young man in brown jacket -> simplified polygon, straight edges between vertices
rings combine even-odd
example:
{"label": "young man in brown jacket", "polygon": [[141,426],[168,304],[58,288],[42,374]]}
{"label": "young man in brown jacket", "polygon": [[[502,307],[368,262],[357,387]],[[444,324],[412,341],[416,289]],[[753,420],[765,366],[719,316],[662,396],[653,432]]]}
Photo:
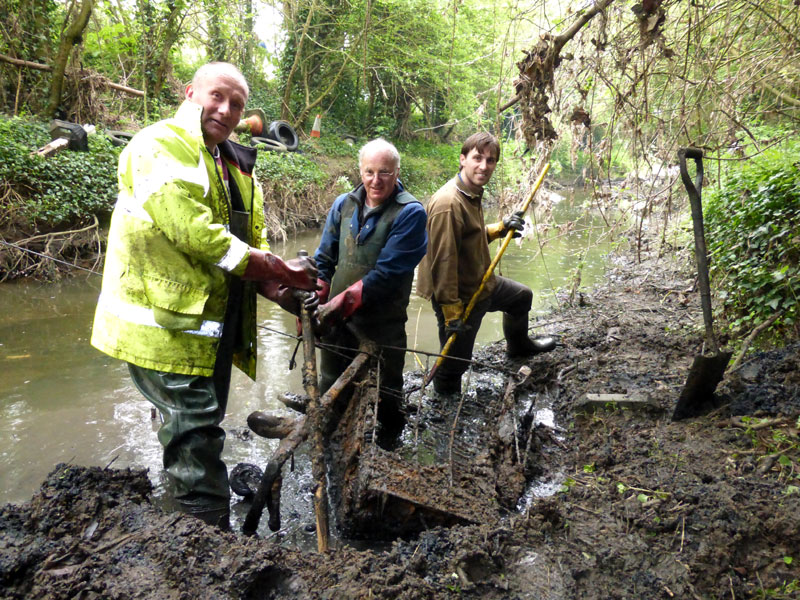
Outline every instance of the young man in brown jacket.
{"label": "young man in brown jacket", "polygon": [[[497,137],[485,132],[479,132],[469,137],[462,146],[459,173],[434,194],[427,207],[428,251],[419,266],[417,293],[424,298],[430,298],[438,320],[440,344],[444,344],[452,333],[458,334],[448,356],[470,360],[476,336],[483,318],[487,312],[503,311],[503,332],[507,342],[507,352],[510,357],[530,356],[551,350],[556,346],[553,338],[529,339],[528,334],[528,316],[532,303],[532,290],[526,286],[507,278],[493,275],[488,281],[469,317],[464,322],[463,313],[472,296],[476,292],[491,261],[488,244],[511,230],[519,231],[524,228],[523,213],[519,211],[497,223],[485,225],[481,201],[485,185],[489,182],[499,160],[500,148]],[[467,370],[468,362],[461,360],[444,360],[433,379],[435,391],[442,394],[461,392],[461,375]]]}

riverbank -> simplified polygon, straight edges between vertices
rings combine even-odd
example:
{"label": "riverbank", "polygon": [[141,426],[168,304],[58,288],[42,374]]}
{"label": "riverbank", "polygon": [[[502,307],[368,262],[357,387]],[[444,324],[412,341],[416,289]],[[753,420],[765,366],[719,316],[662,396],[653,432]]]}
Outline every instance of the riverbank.
{"label": "riverbank", "polygon": [[[387,553],[341,548],[325,556],[282,548],[276,539],[250,539],[212,529],[189,517],[162,513],[151,505],[149,480],[143,472],[61,466],[55,469],[29,503],[0,508],[0,583],[6,598],[142,598],[151,597],[278,598],[661,598],[796,598],[799,580],[798,416],[800,412],[800,344],[752,356],[718,389],[723,405],[705,417],[672,423],[670,416],[694,355],[700,351],[702,321],[692,276],[672,260],[651,258],[637,265],[629,256],[616,258],[604,285],[575,296],[573,303],[534,324],[538,333],[558,333],[563,345],[552,353],[530,360],[533,377],[520,391],[519,407],[531,401],[554,412],[554,422],[536,425],[535,464],[528,508],[483,524],[430,530],[411,540],[395,542]],[[522,363],[505,361],[503,343],[487,347],[476,359],[512,370]],[[586,407],[587,394],[625,394],[622,398]],[[538,489],[562,490],[537,498]]]}

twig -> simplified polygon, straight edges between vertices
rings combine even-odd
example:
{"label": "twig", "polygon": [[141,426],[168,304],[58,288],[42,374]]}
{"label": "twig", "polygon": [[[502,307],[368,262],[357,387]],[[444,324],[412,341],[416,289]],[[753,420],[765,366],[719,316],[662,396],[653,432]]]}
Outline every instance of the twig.
{"label": "twig", "polygon": [[462,391],[460,399],[450,432],[448,448],[449,464],[450,467],[449,472],[449,483],[451,487],[453,484],[453,448],[455,433],[466,394],[470,384],[472,372],[471,366],[467,373],[467,377],[465,389]]}
{"label": "twig", "polygon": [[765,321],[754,328],[744,341],[741,349],[729,371],[731,372],[737,369],[740,365],[744,356],[755,338],[768,328],[785,314],[785,309],[772,315]]}

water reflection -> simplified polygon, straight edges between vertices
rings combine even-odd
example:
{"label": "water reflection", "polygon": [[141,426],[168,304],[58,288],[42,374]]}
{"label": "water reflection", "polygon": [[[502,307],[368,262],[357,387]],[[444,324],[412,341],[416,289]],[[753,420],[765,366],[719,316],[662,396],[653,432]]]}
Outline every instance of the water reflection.
{"label": "water reflection", "polygon": [[[154,432],[159,425],[150,418],[150,406],[130,383],[126,366],[89,346],[91,324],[101,277],[83,274],[54,285],[29,282],[0,284],[0,440],[0,503],[27,501],[58,461],[89,465],[148,468],[155,483],[160,484],[161,450]],[[259,373],[255,383],[235,369],[225,427],[228,432],[224,457],[230,467],[241,461],[264,465],[278,441],[255,439],[244,433],[246,418],[253,410],[285,410],[276,399],[280,393],[302,391],[300,368],[288,370],[294,347],[295,319],[269,302],[259,301]],[[582,286],[592,285],[602,274],[607,245],[593,247],[598,229],[577,228],[568,234],[526,239],[521,245],[510,245],[500,266],[501,273],[529,285],[534,291],[534,311],[544,312],[554,300],[554,289],[568,285],[578,264],[583,262]],[[428,302],[412,295],[407,329],[409,346],[437,353],[438,349],[435,318]],[[285,243],[274,245],[273,250],[281,256],[294,257],[299,249],[315,250],[319,232],[306,232]],[[502,339],[500,314],[489,314],[478,335],[478,345]],[[577,203],[561,202],[553,211],[559,221],[575,219],[582,212]],[[286,496],[304,497],[303,488],[311,483],[293,475],[284,481]],[[407,354],[406,369],[420,368],[413,355]],[[288,507],[305,516],[307,507]],[[586,226],[599,225],[597,218],[584,221]]]}

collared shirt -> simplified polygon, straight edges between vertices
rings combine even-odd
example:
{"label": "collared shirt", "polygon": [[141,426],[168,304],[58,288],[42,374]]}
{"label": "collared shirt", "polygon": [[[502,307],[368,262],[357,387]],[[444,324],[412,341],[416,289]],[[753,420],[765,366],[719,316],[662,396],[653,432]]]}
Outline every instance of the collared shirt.
{"label": "collared shirt", "polygon": [[[477,290],[491,261],[482,207],[483,187],[468,184],[457,174],[433,195],[427,207],[429,245],[428,252],[420,264],[417,285],[417,294],[425,298],[433,298],[440,304],[452,304],[461,301],[466,305]],[[493,275],[487,283],[479,299],[487,298],[495,286],[495,279]]]}

